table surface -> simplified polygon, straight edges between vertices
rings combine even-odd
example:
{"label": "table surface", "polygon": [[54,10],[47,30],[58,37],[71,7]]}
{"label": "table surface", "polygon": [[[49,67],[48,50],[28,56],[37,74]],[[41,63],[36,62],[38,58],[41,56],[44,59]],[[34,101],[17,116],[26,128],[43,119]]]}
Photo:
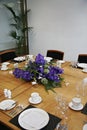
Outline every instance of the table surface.
{"label": "table surface", "polygon": [[[9,70],[3,71],[0,70],[0,102],[6,99],[8,99],[4,97],[3,90],[6,88],[11,90],[12,92],[12,99],[18,102],[16,103],[18,104],[22,104],[24,107],[25,108],[30,104],[28,100],[32,92],[38,92],[42,98],[43,99],[42,102],[36,105],[32,105],[38,108],[40,108],[48,112],[57,116],[61,118],[61,115],[56,114],[56,107],[57,103],[55,99],[55,93],[49,90],[49,92],[47,93],[44,88],[44,86],[36,84],[37,85],[32,85],[31,82],[26,82],[22,80],[15,78],[13,74],[9,73],[9,72],[13,70],[14,66],[14,63],[10,63],[8,66]],[[76,96],[76,85],[83,80],[83,78],[87,77],[87,73],[83,73],[82,70],[83,69],[73,68],[71,67],[69,62],[66,61],[66,62],[62,64],[62,68],[64,69],[64,74],[61,76],[64,77],[64,81],[65,81],[62,85],[62,87],[56,88],[55,89],[55,90],[57,94],[59,93],[63,94],[63,96],[67,98],[68,103],[71,102],[72,98]],[[81,111],[75,111],[69,108],[68,111],[68,119],[67,121],[68,125],[68,129],[71,130],[82,130],[83,125],[83,121],[86,120],[87,122],[87,115],[81,113]],[[4,111],[0,110],[0,121],[11,128],[12,129],[20,130],[21,129],[17,127],[8,121],[14,118],[9,114],[12,110],[12,109],[8,111]],[[87,93],[86,96],[81,96],[82,102],[82,103],[84,106],[87,101]],[[19,67],[25,65],[25,62],[21,62],[23,63],[19,63]]]}

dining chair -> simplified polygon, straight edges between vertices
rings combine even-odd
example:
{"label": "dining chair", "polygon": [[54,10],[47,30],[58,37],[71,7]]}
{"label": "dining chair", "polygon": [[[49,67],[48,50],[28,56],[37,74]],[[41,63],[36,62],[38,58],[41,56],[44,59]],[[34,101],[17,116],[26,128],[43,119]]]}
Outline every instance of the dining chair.
{"label": "dining chair", "polygon": [[47,50],[47,57],[52,57],[54,59],[63,60],[64,54],[64,52],[59,50]]}
{"label": "dining chair", "polygon": [[14,59],[16,57],[17,57],[14,49],[8,49],[10,50],[5,50],[1,52],[0,53],[0,60],[1,64],[2,62],[6,62],[6,61]]}
{"label": "dining chair", "polygon": [[81,63],[87,63],[87,54],[79,54],[78,57],[78,62]]}

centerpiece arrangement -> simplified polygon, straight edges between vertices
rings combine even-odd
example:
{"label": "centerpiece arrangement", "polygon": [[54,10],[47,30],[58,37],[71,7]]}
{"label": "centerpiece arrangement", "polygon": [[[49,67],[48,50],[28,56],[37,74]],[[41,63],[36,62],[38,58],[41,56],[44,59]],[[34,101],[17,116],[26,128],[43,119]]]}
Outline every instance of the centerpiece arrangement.
{"label": "centerpiece arrangement", "polygon": [[16,78],[20,78],[28,82],[29,81],[33,82],[34,80],[36,83],[43,84],[46,90],[50,90],[55,91],[53,90],[55,87],[59,87],[61,86],[61,82],[63,79],[61,76],[62,72],[63,74],[63,69],[53,65],[52,62],[47,62],[44,57],[43,55],[39,54],[38,54],[35,59],[36,60],[29,60],[29,63],[28,61],[27,66],[23,66],[25,67],[21,69],[19,68],[15,68],[13,72],[13,73]]}

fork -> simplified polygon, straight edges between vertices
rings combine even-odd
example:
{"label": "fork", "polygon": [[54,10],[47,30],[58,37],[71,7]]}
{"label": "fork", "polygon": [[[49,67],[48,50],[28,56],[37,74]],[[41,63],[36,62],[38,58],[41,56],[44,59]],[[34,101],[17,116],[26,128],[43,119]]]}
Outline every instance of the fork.
{"label": "fork", "polygon": [[14,108],[16,109],[13,109],[13,110],[9,112],[9,115],[13,117],[24,109],[23,105],[19,104]]}

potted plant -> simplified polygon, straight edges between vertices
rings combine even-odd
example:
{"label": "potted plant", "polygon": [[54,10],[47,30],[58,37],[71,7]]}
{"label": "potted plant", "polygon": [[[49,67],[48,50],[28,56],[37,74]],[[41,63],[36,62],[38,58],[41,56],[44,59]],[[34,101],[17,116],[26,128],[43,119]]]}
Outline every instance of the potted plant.
{"label": "potted plant", "polygon": [[12,25],[12,29],[9,34],[14,40],[15,38],[16,44],[16,53],[19,57],[19,55],[23,55],[28,53],[28,47],[26,46],[27,32],[28,31],[32,30],[32,27],[28,27],[27,24],[26,19],[27,21],[27,15],[29,11],[30,13],[30,9],[25,11],[23,10],[24,11],[20,11],[20,14],[16,14],[13,8],[5,4],[3,5],[11,12],[12,16],[11,22],[12,21],[10,25],[11,27]]}

